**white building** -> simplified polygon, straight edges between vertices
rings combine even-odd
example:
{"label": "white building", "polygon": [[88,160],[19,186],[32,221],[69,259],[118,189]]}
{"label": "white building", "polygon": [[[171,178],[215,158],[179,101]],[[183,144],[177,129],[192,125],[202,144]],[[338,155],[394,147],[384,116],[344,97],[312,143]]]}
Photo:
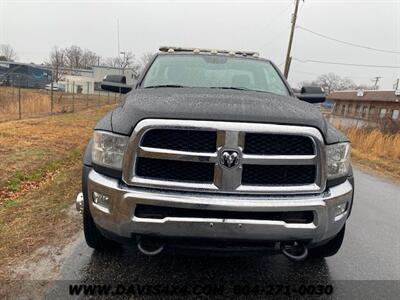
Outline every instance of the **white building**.
{"label": "white building", "polygon": [[93,94],[94,92],[94,87],[95,83],[93,77],[86,76],[64,75],[64,79],[61,83],[65,85],[65,92],[79,94]]}
{"label": "white building", "polygon": [[93,73],[93,78],[95,83],[99,85],[103,79],[106,75],[124,75],[126,78],[126,84],[131,85],[133,85],[135,81],[135,74],[134,70],[130,68],[126,68],[124,69],[115,67],[105,66],[94,66],[92,67]]}
{"label": "white building", "polygon": [[93,66],[91,70],[72,69],[68,69],[69,74],[64,74],[59,82],[65,86],[65,91],[71,93],[93,94],[95,91],[101,90],[101,83],[106,75],[124,75],[126,78],[126,83],[129,85],[133,85],[135,82],[135,73],[133,69],[129,68],[124,69],[115,67],[105,66]]}

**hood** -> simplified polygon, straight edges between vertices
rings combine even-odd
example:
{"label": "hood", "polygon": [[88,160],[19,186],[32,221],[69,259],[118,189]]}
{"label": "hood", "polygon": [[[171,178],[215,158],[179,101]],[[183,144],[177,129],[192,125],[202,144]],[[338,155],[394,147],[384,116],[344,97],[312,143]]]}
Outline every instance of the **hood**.
{"label": "hood", "polygon": [[[160,88],[156,89],[136,89],[128,94],[123,104],[114,110],[110,117],[112,131],[129,136],[136,124],[141,120],[150,118],[173,119],[205,120],[214,121],[231,121],[309,126],[319,129],[328,143],[337,142],[337,137],[332,140],[328,135],[335,135],[329,127],[318,107],[292,97],[275,95],[269,93],[245,91],[198,88]],[[102,129],[105,123],[105,119],[98,124],[95,129]]]}

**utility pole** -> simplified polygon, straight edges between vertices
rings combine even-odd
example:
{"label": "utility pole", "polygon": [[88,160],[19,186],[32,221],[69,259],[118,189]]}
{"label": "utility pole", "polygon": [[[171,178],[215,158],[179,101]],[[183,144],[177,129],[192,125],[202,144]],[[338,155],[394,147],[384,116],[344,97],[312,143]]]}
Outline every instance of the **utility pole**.
{"label": "utility pole", "polygon": [[122,67],[122,75],[126,74],[125,73],[126,61],[126,53],[125,51],[121,51],[120,54],[123,54],[123,59],[121,67]]}
{"label": "utility pole", "polygon": [[378,89],[378,85],[379,81],[382,77],[381,76],[377,76],[373,78],[372,81],[375,82],[374,85],[374,90],[377,90]]}
{"label": "utility pole", "polygon": [[286,58],[285,62],[284,75],[287,80],[288,77],[291,60],[291,56],[290,56],[292,45],[294,34],[294,32],[296,24],[298,8],[299,4],[299,0],[296,0],[295,8],[294,13],[293,13],[291,22],[292,22],[291,30],[287,52]]}
{"label": "utility pole", "polygon": [[119,28],[119,18],[117,18],[117,45],[118,57],[120,54],[120,43]]}
{"label": "utility pole", "polygon": [[400,79],[398,78],[394,84],[393,86],[395,91],[398,90],[399,90]]}

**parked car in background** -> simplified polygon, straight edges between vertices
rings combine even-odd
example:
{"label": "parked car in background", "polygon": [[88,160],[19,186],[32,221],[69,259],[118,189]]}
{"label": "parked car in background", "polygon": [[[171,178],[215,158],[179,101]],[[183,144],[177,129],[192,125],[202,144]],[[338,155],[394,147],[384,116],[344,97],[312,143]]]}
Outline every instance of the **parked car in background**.
{"label": "parked car in background", "polygon": [[45,89],[47,90],[51,90],[51,86],[54,92],[55,91],[65,91],[65,85],[60,83],[54,82],[52,87],[51,83],[47,84],[46,83]]}

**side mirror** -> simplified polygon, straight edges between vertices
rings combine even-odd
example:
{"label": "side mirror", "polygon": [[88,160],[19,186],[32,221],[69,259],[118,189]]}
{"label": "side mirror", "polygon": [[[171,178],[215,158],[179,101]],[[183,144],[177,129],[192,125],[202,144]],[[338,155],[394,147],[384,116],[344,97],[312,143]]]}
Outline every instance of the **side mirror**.
{"label": "side mirror", "polygon": [[311,103],[320,103],[325,102],[326,98],[326,97],[325,93],[321,87],[312,86],[308,86],[308,87],[305,86],[301,88],[300,93],[295,94],[298,99]]}
{"label": "side mirror", "polygon": [[110,91],[116,93],[120,93],[125,94],[131,91],[132,90],[132,86],[127,85],[126,82],[126,77],[122,75],[106,75],[103,80],[101,84],[101,88],[106,91]]}

